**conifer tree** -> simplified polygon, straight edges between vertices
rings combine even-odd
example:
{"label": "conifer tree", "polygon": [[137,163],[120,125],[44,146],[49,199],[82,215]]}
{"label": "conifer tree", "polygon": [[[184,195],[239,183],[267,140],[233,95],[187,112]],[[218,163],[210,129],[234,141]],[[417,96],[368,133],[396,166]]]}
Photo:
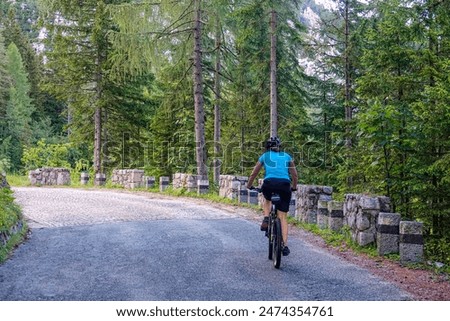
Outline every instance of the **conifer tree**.
{"label": "conifer tree", "polygon": [[8,71],[11,77],[11,83],[9,95],[9,99],[6,112],[6,121],[8,134],[11,138],[11,142],[9,146],[9,154],[13,169],[20,169],[21,163],[21,159],[24,147],[29,145],[32,140],[32,121],[31,116],[34,111],[34,107],[31,99],[29,95],[30,87],[25,69],[17,46],[12,42],[8,47],[7,51]]}
{"label": "conifer tree", "polygon": [[39,119],[46,114],[44,114],[44,98],[38,84],[42,78],[41,64],[40,59],[32,45],[32,43],[28,35],[22,28],[18,21],[17,17],[18,15],[15,7],[11,6],[8,11],[7,15],[3,20],[4,28],[3,33],[5,37],[5,44],[7,47],[10,43],[14,43],[18,48],[28,75],[28,79],[30,83],[30,96],[33,100],[33,102],[39,114],[32,115],[34,119]]}
{"label": "conifer tree", "polygon": [[0,28],[0,161],[4,164],[10,164],[10,157],[8,154],[8,149],[10,142],[9,133],[6,120],[7,114],[7,106],[9,98],[9,90],[11,85],[11,81],[8,69],[8,64],[6,52],[6,49],[4,45],[4,39]]}
{"label": "conifer tree", "polygon": [[4,40],[2,33],[0,28],[0,119],[4,120],[6,112],[6,108],[9,94],[10,82],[10,76],[7,68],[8,64],[7,60],[6,51]]}

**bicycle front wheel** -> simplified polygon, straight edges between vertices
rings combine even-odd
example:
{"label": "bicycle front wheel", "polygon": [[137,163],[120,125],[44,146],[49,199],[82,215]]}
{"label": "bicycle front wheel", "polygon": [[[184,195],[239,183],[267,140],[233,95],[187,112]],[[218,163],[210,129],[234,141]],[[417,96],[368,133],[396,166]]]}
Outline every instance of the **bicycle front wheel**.
{"label": "bicycle front wheel", "polygon": [[276,218],[274,221],[272,233],[273,244],[272,245],[273,251],[272,249],[273,255],[273,264],[276,269],[280,268],[282,252],[282,237],[281,224],[280,219]]}

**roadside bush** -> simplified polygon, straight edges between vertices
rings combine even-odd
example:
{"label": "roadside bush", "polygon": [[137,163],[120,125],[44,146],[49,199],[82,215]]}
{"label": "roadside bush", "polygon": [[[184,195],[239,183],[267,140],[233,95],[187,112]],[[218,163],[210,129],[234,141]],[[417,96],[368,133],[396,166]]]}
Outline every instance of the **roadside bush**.
{"label": "roadside bush", "polygon": [[39,140],[37,145],[33,147],[25,148],[22,159],[23,165],[24,163],[25,170],[30,170],[38,168],[47,167],[59,167],[70,168],[69,159],[72,153],[72,145],[69,143],[52,144],[48,144],[43,140]]}
{"label": "roadside bush", "polygon": [[450,271],[450,237],[444,237],[438,238],[426,237],[425,242],[424,249],[426,258],[429,260],[444,263],[449,273]]}
{"label": "roadside bush", "polygon": [[6,188],[2,188],[0,191],[0,232],[9,231],[11,227],[13,227],[20,218],[21,214],[20,208],[14,203],[13,193],[10,189]]}

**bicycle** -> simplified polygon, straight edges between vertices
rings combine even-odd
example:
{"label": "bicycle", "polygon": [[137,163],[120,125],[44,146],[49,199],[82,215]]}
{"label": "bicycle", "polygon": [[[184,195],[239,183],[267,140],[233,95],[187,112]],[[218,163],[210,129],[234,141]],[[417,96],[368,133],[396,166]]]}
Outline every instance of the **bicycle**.
{"label": "bicycle", "polygon": [[[281,222],[277,214],[277,206],[280,201],[280,196],[274,192],[271,197],[271,210],[269,216],[268,229],[266,232],[269,242],[268,255],[268,259],[273,261],[273,266],[278,269],[280,268],[283,245],[282,234]],[[260,194],[262,189],[254,187],[250,189],[256,190]]]}

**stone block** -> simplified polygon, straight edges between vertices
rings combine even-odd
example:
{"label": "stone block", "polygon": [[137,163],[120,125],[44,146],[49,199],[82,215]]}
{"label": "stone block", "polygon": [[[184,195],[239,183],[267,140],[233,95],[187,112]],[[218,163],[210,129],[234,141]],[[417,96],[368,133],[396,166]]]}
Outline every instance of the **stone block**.
{"label": "stone block", "polygon": [[400,257],[400,261],[403,263],[419,263],[423,262],[424,258],[423,249],[423,245],[417,244],[400,243],[399,246]]}
{"label": "stone block", "polygon": [[329,213],[328,210],[328,202],[326,201],[320,200],[318,201],[317,220],[317,224],[319,228],[324,229],[328,228]]}
{"label": "stone block", "polygon": [[188,181],[187,184],[186,188],[188,192],[193,192],[198,191],[198,186],[197,181]]}
{"label": "stone block", "polygon": [[258,205],[258,192],[254,190],[249,190],[248,193],[248,203],[254,205]]}
{"label": "stone block", "polygon": [[328,186],[324,186],[323,189],[323,193],[328,195],[332,195],[333,191],[333,188]]}
{"label": "stone block", "polygon": [[317,210],[315,209],[308,209],[305,216],[305,222],[309,224],[317,224]]}
{"label": "stone block", "polygon": [[320,194],[318,200],[320,201],[324,201],[329,202],[327,201],[332,201],[332,196],[327,194]]}
{"label": "stone block", "polygon": [[130,173],[130,182],[133,183],[141,183],[143,181],[144,171],[142,170],[131,170]]}
{"label": "stone block", "polygon": [[343,217],[341,216],[339,217],[330,215],[328,219],[328,225],[329,229],[336,232],[341,230],[343,226]]}
{"label": "stone block", "polygon": [[377,239],[376,237],[377,245],[377,251],[378,255],[384,255],[392,253],[399,253],[399,225],[401,217],[398,213],[383,213],[379,213],[378,219],[377,230]]}
{"label": "stone block", "polygon": [[401,221],[399,226],[400,236],[399,244],[400,260],[403,263],[418,263],[423,262],[423,224],[419,222],[405,221]]}
{"label": "stone block", "polygon": [[155,186],[155,182],[156,180],[154,176],[146,176],[144,177],[145,187],[149,189],[149,188],[153,188]]}
{"label": "stone block", "polygon": [[246,187],[244,186],[240,186],[238,189],[238,196],[239,194],[238,201],[241,203],[247,203],[248,201],[248,191]]}
{"label": "stone block", "polygon": [[207,180],[197,180],[197,193],[200,194],[204,194],[208,192],[209,190],[209,181]]}
{"label": "stone block", "polygon": [[397,229],[395,234],[399,234],[399,228],[401,217],[401,215],[397,213],[390,213],[380,212],[378,216],[378,226],[393,226]]}
{"label": "stone block", "polygon": [[373,233],[359,232],[357,232],[357,243],[361,246],[365,246],[375,242],[375,237]]}
{"label": "stone block", "polygon": [[370,197],[362,195],[360,199],[359,204],[362,210],[363,209],[376,210],[380,210],[380,203],[378,197]]}
{"label": "stone block", "polygon": [[289,204],[289,208],[288,215],[292,217],[295,217],[296,207],[296,197],[293,195],[291,199]]}
{"label": "stone block", "polygon": [[89,173],[83,172],[80,175],[80,182],[83,186],[84,185],[88,184],[89,180]]}
{"label": "stone block", "polygon": [[95,176],[94,184],[97,186],[102,186],[106,184],[106,174],[102,173],[96,173]]}
{"label": "stone block", "polygon": [[405,235],[422,235],[423,227],[423,223],[412,221],[401,221],[399,225],[400,233],[400,234]]}
{"label": "stone block", "polygon": [[161,192],[165,190],[169,187],[170,178],[166,176],[161,176],[159,179],[159,187]]}
{"label": "stone block", "polygon": [[366,214],[362,212],[358,212],[356,216],[356,227],[359,231],[363,231],[368,229],[370,226],[370,217]]}
{"label": "stone block", "polygon": [[377,241],[377,251],[378,255],[384,255],[394,253],[399,253],[399,235],[391,234],[378,233],[377,236],[376,243]]}

